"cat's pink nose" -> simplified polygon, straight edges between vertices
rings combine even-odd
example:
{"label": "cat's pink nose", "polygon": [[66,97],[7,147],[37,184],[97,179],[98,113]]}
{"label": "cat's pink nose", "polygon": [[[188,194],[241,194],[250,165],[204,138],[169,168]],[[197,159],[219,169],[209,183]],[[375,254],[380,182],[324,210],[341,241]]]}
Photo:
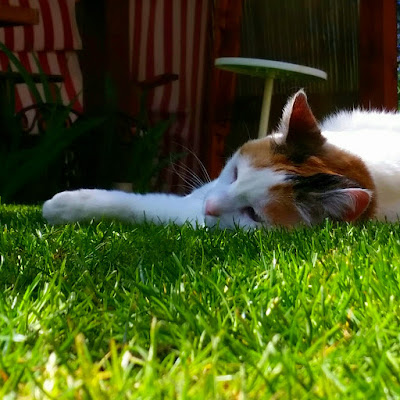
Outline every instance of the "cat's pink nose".
{"label": "cat's pink nose", "polygon": [[221,213],[220,209],[218,207],[217,203],[211,199],[208,199],[205,204],[205,215],[218,217]]}

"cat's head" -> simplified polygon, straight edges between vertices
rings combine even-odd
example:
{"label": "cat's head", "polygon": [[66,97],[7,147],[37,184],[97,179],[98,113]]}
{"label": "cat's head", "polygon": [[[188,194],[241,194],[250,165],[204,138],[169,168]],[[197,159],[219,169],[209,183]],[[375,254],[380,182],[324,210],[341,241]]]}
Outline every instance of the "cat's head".
{"label": "cat's head", "polygon": [[291,227],[301,224],[311,225],[319,223],[328,218],[339,221],[352,221],[372,217],[375,205],[373,181],[364,163],[358,158],[328,143],[321,133],[319,126],[308,104],[306,94],[300,90],[288,102],[284,109],[282,118],[278,131],[264,138],[247,142],[230,159],[207,195],[204,206],[207,224],[212,225],[218,222],[221,228],[239,226],[251,227],[268,226],[278,226]]}

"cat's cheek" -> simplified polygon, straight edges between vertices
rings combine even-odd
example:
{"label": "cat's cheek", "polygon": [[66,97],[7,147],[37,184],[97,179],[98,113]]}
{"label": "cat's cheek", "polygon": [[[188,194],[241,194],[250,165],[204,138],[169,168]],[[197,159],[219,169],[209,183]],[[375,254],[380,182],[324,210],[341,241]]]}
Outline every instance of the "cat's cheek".
{"label": "cat's cheek", "polygon": [[301,216],[294,204],[289,202],[273,200],[266,205],[264,209],[264,214],[266,218],[270,225],[275,226],[279,226],[289,228],[299,225],[302,221]]}
{"label": "cat's cheek", "polygon": [[278,226],[290,228],[298,225],[302,222],[304,222],[302,217],[295,203],[292,186],[288,185],[277,185],[269,190],[269,200],[263,208],[263,212],[269,224],[273,226]]}

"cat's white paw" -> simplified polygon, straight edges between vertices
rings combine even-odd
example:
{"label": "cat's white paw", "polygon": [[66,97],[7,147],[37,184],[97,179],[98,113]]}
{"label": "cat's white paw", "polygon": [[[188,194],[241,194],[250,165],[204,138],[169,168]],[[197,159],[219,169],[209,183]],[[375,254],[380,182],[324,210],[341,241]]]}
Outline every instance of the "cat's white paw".
{"label": "cat's white paw", "polygon": [[71,191],[65,191],[57,194],[51,199],[45,202],[43,206],[43,217],[51,224],[60,224],[78,221],[91,217],[87,214],[87,209],[86,205],[94,196],[93,190],[87,189],[81,189],[83,190]]}

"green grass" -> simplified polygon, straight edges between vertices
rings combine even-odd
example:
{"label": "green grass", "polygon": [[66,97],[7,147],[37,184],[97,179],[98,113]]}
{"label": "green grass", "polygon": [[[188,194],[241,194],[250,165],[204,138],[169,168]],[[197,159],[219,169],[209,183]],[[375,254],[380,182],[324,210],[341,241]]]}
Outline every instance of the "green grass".
{"label": "green grass", "polygon": [[369,223],[364,226],[326,224],[317,228],[288,231],[223,232],[183,227],[131,226],[109,222],[50,227],[43,220],[38,207],[0,206],[0,399],[237,399],[335,399],[396,398],[400,396],[400,230],[398,224]]}

